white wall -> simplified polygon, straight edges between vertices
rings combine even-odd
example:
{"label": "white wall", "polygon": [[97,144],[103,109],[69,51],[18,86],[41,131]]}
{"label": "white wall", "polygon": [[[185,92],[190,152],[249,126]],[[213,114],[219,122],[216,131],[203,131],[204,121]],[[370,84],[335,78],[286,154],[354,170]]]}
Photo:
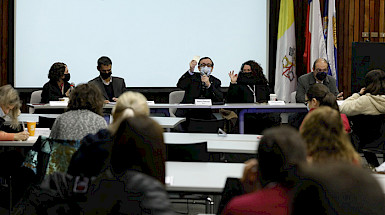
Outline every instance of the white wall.
{"label": "white wall", "polygon": [[244,61],[252,59],[260,63],[266,75],[267,65],[267,0],[16,0],[15,5],[15,87],[42,87],[44,83],[48,81],[47,77],[50,66],[55,62],[63,62],[67,64],[71,75],[71,82],[80,83],[87,82],[98,75],[96,68],[98,58],[103,55],[109,56],[113,62],[112,71],[114,76],[119,76],[125,78],[127,87],[175,87],[178,79],[188,68],[188,64],[194,55],[211,57],[215,64],[213,74],[222,81],[222,86],[229,86],[228,72],[232,70],[239,71],[241,65]]}

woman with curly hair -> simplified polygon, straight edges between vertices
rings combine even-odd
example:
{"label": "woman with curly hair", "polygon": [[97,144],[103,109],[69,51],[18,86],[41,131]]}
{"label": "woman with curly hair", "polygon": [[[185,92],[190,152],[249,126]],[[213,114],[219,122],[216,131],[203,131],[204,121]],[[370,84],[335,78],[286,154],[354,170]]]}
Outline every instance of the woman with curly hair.
{"label": "woman with curly hair", "polygon": [[[20,126],[18,120],[18,116],[20,113],[20,109],[21,105],[19,96],[17,91],[10,85],[5,85],[0,88],[0,140],[27,140],[29,136],[28,132],[24,131],[20,132]],[[4,125],[5,120],[2,118],[8,115],[11,119],[11,126]]]}
{"label": "woman with curly hair", "polygon": [[69,97],[70,90],[71,86],[68,82],[70,79],[70,75],[66,64],[59,62],[57,62],[52,65],[49,71],[48,77],[50,80],[43,87],[42,95],[42,99],[41,102],[43,103],[47,103],[50,101],[58,101],[59,99],[60,98],[65,97]]}
{"label": "woman with curly hair", "polygon": [[99,130],[107,127],[107,124],[104,118],[102,117],[104,100],[100,91],[96,86],[89,84],[81,84],[76,87],[71,93],[69,100],[68,109],[65,113],[61,114],[55,121],[52,127],[50,137],[55,139],[78,140],[82,139],[86,135],[91,133],[93,134],[99,131]]}
{"label": "woman with curly hair", "polygon": [[[268,82],[263,73],[263,70],[259,64],[252,60],[250,60],[242,64],[240,72],[236,75],[233,71],[229,72],[229,76],[231,80],[227,95],[226,102],[229,103],[256,103],[267,102],[269,99],[269,95],[271,91]],[[258,134],[262,133],[263,129],[279,125],[281,120],[279,114],[271,113],[273,114],[245,114],[245,133],[253,133]],[[237,114],[240,110],[236,110]]]}

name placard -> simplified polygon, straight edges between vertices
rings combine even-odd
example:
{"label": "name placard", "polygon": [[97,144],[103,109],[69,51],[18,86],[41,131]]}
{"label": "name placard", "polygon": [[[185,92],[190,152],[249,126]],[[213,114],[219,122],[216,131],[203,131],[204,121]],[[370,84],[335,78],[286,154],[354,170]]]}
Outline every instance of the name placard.
{"label": "name placard", "polygon": [[155,105],[155,102],[153,101],[147,101],[147,104],[150,105]]}
{"label": "name placard", "polygon": [[195,99],[195,105],[210,106],[212,105],[212,103],[211,99]]}
{"label": "name placard", "polygon": [[285,105],[285,102],[283,101],[268,101],[268,104],[271,105]]}

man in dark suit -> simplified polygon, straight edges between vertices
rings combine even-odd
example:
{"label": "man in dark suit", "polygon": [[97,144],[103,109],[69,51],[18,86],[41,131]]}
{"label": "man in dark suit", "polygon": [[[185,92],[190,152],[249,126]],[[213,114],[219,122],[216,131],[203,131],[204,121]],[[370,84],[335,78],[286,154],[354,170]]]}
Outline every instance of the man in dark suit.
{"label": "man in dark suit", "polygon": [[314,62],[313,67],[313,72],[306,74],[305,74],[298,78],[297,88],[296,95],[296,102],[299,103],[304,103],[305,101],[305,95],[310,87],[312,85],[316,83],[321,83],[328,87],[330,91],[331,92],[335,95],[336,95],[338,99],[342,99],[342,91],[340,94],[336,86],[336,81],[332,76],[328,75],[327,74],[329,66],[327,61],[323,58],[319,58]]}
{"label": "man in dark suit", "polygon": [[103,56],[98,59],[97,64],[97,69],[100,73],[100,75],[88,82],[91,84],[95,84],[101,91],[105,99],[105,103],[112,102],[116,102],[118,97],[123,93],[126,91],[126,86],[123,78],[111,76],[112,72],[112,63],[111,59],[105,56]]}
{"label": "man in dark suit", "polygon": [[[221,81],[215,77],[211,75],[214,67],[213,61],[208,57],[204,57],[199,60],[198,65],[199,73],[193,71],[197,63],[194,59],[190,63],[190,69],[182,75],[177,84],[177,87],[183,90],[185,90],[185,94],[182,103],[194,103],[196,99],[210,99],[214,102],[223,102],[223,94],[220,89]],[[200,118],[213,118],[211,110],[195,109],[187,110],[189,109],[178,109],[174,115],[181,117]]]}

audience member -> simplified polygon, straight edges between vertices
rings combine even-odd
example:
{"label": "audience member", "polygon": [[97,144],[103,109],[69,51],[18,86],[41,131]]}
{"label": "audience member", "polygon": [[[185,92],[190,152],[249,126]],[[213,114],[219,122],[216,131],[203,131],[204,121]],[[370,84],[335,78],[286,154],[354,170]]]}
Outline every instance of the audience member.
{"label": "audience member", "polygon": [[342,92],[338,94],[338,90],[336,86],[336,81],[332,76],[328,75],[327,76],[329,66],[328,62],[324,59],[323,58],[319,58],[314,62],[313,67],[313,72],[306,74],[303,75],[298,78],[297,88],[296,95],[296,102],[299,103],[304,103],[305,101],[305,95],[308,90],[309,90],[310,86],[316,83],[321,83],[328,87],[331,93],[332,93],[337,96],[337,99],[342,99]]}
{"label": "audience member", "polygon": [[67,82],[70,80],[70,75],[68,71],[68,68],[66,64],[59,62],[55,62],[51,67],[49,71],[48,77],[50,80],[45,85],[44,83],[42,94],[41,103],[47,103],[50,101],[58,101],[59,99],[60,98],[65,97],[69,97],[71,88],[71,84]]}
{"label": "audience member", "polygon": [[51,129],[50,137],[55,139],[72,140],[79,140],[88,134],[93,134],[99,131],[99,130],[107,127],[107,124],[105,120],[102,116],[103,112],[103,99],[99,89],[95,86],[90,84],[81,84],[76,87],[72,92],[69,99],[68,110],[64,113],[57,117]]}
{"label": "audience member", "polygon": [[348,116],[352,116],[361,114],[368,115],[376,115],[385,114],[385,72],[381,70],[372,70],[366,74],[365,79],[365,87],[361,89],[359,93],[355,93],[344,101],[340,106],[340,111]]}
{"label": "audience member", "polygon": [[300,129],[300,132],[307,146],[307,153],[310,160],[315,163],[320,163],[330,161],[338,161],[356,164],[356,165],[360,165],[360,157],[353,147],[347,134],[344,129],[340,114],[338,111],[327,106],[322,106],[310,112],[305,118]]}
{"label": "audience member", "polygon": [[[306,161],[306,147],[299,134],[294,128],[284,126],[282,127],[276,127],[265,130],[263,134],[264,135],[259,144],[257,156],[259,160],[249,161],[247,164],[241,180],[242,182],[238,194],[249,193],[234,198],[228,203],[222,214],[285,214],[289,214],[289,199],[288,192],[295,184],[295,171],[296,165]],[[222,200],[219,210],[219,214],[223,205],[229,198]]]}
{"label": "audience member", "polygon": [[122,94],[118,100],[112,111],[113,120],[108,129],[102,129],[95,134],[88,135],[81,140],[82,144],[77,152],[73,155],[67,172],[72,175],[84,175],[89,177],[98,175],[102,170],[108,157],[110,149],[109,148],[112,144],[115,135],[122,122],[128,118],[135,116],[149,116],[149,109],[147,104],[147,100],[141,93],[128,91]]}
{"label": "audience member", "polygon": [[329,163],[321,165],[312,165],[302,166],[298,168],[299,180],[298,184],[293,190],[293,200],[291,214],[294,215],[302,214],[323,215],[381,215],[385,214],[385,200],[383,190],[371,173],[365,169],[356,167],[345,163]]}
{"label": "audience member", "polygon": [[[267,102],[269,99],[270,90],[268,82],[263,73],[263,70],[259,64],[254,61],[250,60],[242,64],[239,74],[234,74],[234,71],[229,72],[229,76],[231,80],[227,95],[226,102],[229,103],[246,103]],[[267,128],[279,125],[281,122],[280,113],[265,113],[263,114],[245,114],[245,133],[261,134],[264,129]],[[238,113],[241,110],[234,110]]]}
{"label": "audience member", "polygon": [[[10,85],[5,85],[0,88],[0,140],[27,140],[29,136],[29,133],[25,131],[21,131],[21,127],[18,121],[18,117],[20,113],[21,102],[17,91]],[[9,126],[4,124],[5,120],[4,117],[9,116],[11,120],[11,124]]]}
{"label": "audience member", "polygon": [[[194,103],[196,99],[210,99],[214,102],[223,102],[223,94],[220,89],[221,85],[221,81],[212,75],[214,64],[212,60],[208,57],[204,57],[199,60],[198,65],[199,73],[193,71],[197,63],[194,59],[190,63],[190,69],[182,75],[182,77],[178,80],[177,87],[185,91],[185,94],[182,103]],[[202,119],[214,119],[215,117],[210,109],[177,109],[175,115],[179,117],[195,118]]]}
{"label": "audience member", "polygon": [[111,77],[112,71],[112,62],[110,58],[105,56],[103,56],[98,59],[97,64],[97,69],[100,73],[101,74],[97,77],[88,82],[94,84],[99,88],[103,95],[105,99],[105,103],[112,102],[116,102],[118,97],[126,91],[126,86],[123,78],[112,76]]}
{"label": "audience member", "polygon": [[[338,111],[339,111],[339,108],[337,103],[336,98],[329,90],[325,85],[316,83],[310,87],[305,97],[305,104],[306,104],[309,111],[310,112],[315,109],[321,106],[328,106]],[[349,121],[346,115],[341,113],[340,115],[346,132],[349,133],[351,132]]]}

